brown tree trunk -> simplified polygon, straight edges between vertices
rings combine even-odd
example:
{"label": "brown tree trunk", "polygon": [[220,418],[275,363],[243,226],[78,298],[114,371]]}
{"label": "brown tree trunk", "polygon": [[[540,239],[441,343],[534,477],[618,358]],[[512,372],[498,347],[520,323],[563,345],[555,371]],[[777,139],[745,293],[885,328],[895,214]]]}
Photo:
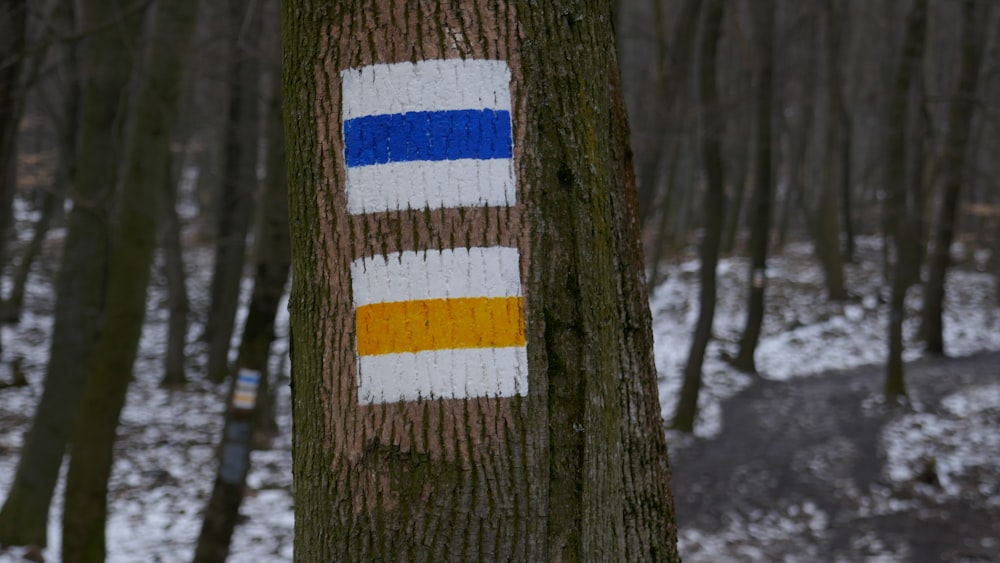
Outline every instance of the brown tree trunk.
{"label": "brown tree trunk", "polygon": [[146,295],[156,240],[160,195],[169,158],[169,147],[197,4],[194,0],[178,0],[156,4],[156,10],[147,21],[148,53],[143,67],[145,79],[134,103],[126,137],[128,144],[123,156],[121,187],[107,273],[107,300],[101,333],[95,344],[72,441],[63,515],[62,558],[64,563],[102,562],[105,558],[104,528],[107,515],[107,484],[111,472],[116,429],[125,400],[145,316]]}
{"label": "brown tree trunk", "polygon": [[913,79],[924,53],[927,27],[927,0],[916,0],[909,14],[903,40],[900,59],[889,101],[889,112],[887,120],[886,164],[887,194],[887,223],[895,252],[895,262],[892,272],[888,337],[888,353],[885,395],[888,402],[907,396],[902,359],[904,307],[907,290],[916,278],[921,244],[916,233],[913,212],[920,213],[920,209],[911,209],[908,191],[914,189],[906,183],[906,168],[907,118],[910,107]]}
{"label": "brown tree trunk", "polygon": [[225,146],[225,163],[219,211],[216,259],[211,287],[211,302],[205,329],[208,345],[207,377],[212,381],[221,382],[229,373],[229,355],[238,306],[246,256],[246,239],[252,222],[257,183],[259,69],[258,52],[262,19],[261,6],[241,0],[228,0],[230,8],[230,52],[232,57],[230,82],[229,117],[226,127]]}
{"label": "brown tree trunk", "polygon": [[246,477],[250,467],[250,454],[260,440],[254,438],[274,430],[267,427],[273,418],[268,415],[269,372],[268,367],[270,347],[274,339],[274,326],[280,300],[283,295],[290,268],[290,250],[285,155],[280,103],[276,99],[271,108],[268,183],[261,203],[264,214],[256,239],[257,264],[255,282],[243,331],[236,364],[235,382],[231,389],[221,450],[220,466],[207,507],[194,558],[199,563],[224,562],[228,554],[231,540],[244,494]]}
{"label": "brown tree trunk", "polygon": [[707,188],[704,198],[704,233],[700,251],[701,262],[699,315],[684,372],[682,385],[671,427],[686,432],[693,431],[702,379],[702,367],[706,348],[711,338],[717,294],[717,267],[725,206],[723,167],[721,152],[721,141],[723,125],[716,88],[716,58],[724,11],[723,0],[709,0],[701,33],[700,101],[702,116],[702,156]]}
{"label": "brown tree trunk", "polygon": [[174,166],[168,161],[166,168],[161,192],[162,200],[162,226],[160,236],[160,243],[164,261],[163,271],[167,284],[168,329],[166,351],[164,357],[164,374],[160,384],[166,387],[181,387],[187,382],[185,367],[186,356],[185,352],[189,323],[190,301],[188,297],[181,236],[181,223],[176,207],[177,201],[177,181],[172,172]]}
{"label": "brown tree trunk", "polygon": [[358,2],[285,2],[285,63],[285,90],[294,275],[291,301],[295,403],[296,558],[311,561],[677,561],[663,426],[659,417],[630,151],[607,2],[477,2],[464,3]]}
{"label": "brown tree trunk", "polygon": [[[819,196],[811,216],[810,229],[815,245],[817,255],[823,269],[828,298],[833,301],[842,301],[848,298],[845,282],[843,254],[841,248],[841,214],[840,203],[842,199],[837,197],[843,184],[837,181],[842,167],[837,152],[844,146],[841,142],[844,133],[837,112],[837,101],[840,87],[838,30],[835,25],[832,9],[828,9],[825,18],[825,65],[826,108],[818,113],[824,130],[823,149],[819,157]],[[813,100],[821,99],[817,92]]]}
{"label": "brown tree trunk", "polygon": [[56,211],[56,207],[63,204],[64,198],[62,193],[57,194],[52,188],[42,188],[43,192],[40,215],[33,227],[32,237],[23,250],[14,268],[12,279],[12,287],[10,293],[0,306],[0,322],[16,323],[20,321],[23,308],[26,285],[31,268],[40,252],[53,217]]}
{"label": "brown tree trunk", "polygon": [[[74,181],[70,195],[73,205],[68,219],[67,232],[56,284],[56,303],[49,357],[43,392],[22,449],[14,481],[0,514],[0,543],[8,545],[46,545],[48,511],[64,454],[75,423],[89,363],[100,328],[99,321],[104,305],[104,289],[110,233],[108,228],[117,175],[121,131],[118,127],[118,112],[132,64],[132,44],[140,22],[135,9],[122,12],[102,1],[82,2],[76,18],[84,29],[101,29],[87,35],[76,47],[82,50],[79,69],[81,101]],[[63,30],[73,27],[74,10],[57,10]],[[112,30],[101,26],[112,19],[122,22]]]}
{"label": "brown tree trunk", "polygon": [[746,324],[740,342],[739,351],[733,366],[747,372],[756,373],[755,354],[764,316],[764,298],[767,280],[767,253],[770,235],[772,197],[772,132],[773,80],[773,36],[775,12],[774,2],[768,0],[759,0],[753,5],[760,66],[756,96],[757,130],[753,209],[753,222],[751,227],[750,244],[751,259],[749,281],[749,294]]}
{"label": "brown tree trunk", "polygon": [[[663,11],[663,0],[655,0],[653,4],[657,41],[657,66],[656,89],[658,98],[652,118],[654,123],[652,133],[653,141],[639,167],[640,176],[638,189],[640,221],[645,224],[653,217],[658,197],[663,200],[658,191],[661,184],[660,177],[663,172],[661,162],[664,157],[675,152],[681,140],[674,118],[681,113],[680,108],[687,87],[695,50],[693,46],[696,39],[697,24],[701,6],[700,0],[685,0],[679,12],[672,32],[673,42],[669,47]],[[664,203],[661,213],[668,215]],[[654,256],[652,260],[658,260],[659,256]]]}
{"label": "brown tree trunk", "polygon": [[[12,204],[16,187],[16,141],[18,123],[20,119],[20,70],[24,56],[24,49],[27,26],[27,7],[26,0],[0,0],[0,279],[2,279],[4,266],[6,262],[6,246],[8,231],[12,224]],[[0,338],[0,353],[3,349],[2,338]]]}
{"label": "brown tree trunk", "polygon": [[989,20],[989,3],[978,9],[974,0],[965,0],[962,5],[961,51],[956,90],[950,108],[948,128],[941,159],[942,193],[933,248],[930,258],[929,276],[924,288],[921,334],[928,352],[944,356],[943,322],[943,311],[945,295],[945,280],[950,261],[950,250],[954,236],[962,185],[964,181],[965,158],[976,102],[977,85],[984,46],[986,24]]}

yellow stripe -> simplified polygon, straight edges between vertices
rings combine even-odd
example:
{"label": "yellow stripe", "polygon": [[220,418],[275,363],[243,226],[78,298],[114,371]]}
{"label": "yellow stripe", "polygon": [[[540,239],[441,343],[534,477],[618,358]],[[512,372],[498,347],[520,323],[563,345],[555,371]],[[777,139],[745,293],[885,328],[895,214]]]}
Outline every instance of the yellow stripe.
{"label": "yellow stripe", "polygon": [[519,297],[502,297],[496,298],[477,297],[465,298],[418,300],[370,304],[356,308],[358,355],[374,355],[444,349],[523,346],[525,342],[523,311],[523,299]]}

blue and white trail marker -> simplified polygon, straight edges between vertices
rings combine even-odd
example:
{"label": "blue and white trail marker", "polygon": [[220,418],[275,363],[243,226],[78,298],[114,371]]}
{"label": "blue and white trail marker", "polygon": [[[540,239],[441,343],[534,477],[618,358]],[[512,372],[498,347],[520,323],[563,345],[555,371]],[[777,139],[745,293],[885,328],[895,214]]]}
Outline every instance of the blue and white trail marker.
{"label": "blue and white trail marker", "polygon": [[408,63],[380,64],[342,71],[343,136],[345,147],[346,191],[349,214],[360,214],[410,209],[497,206],[513,206],[515,202],[510,86],[511,72],[505,61],[446,59]]}

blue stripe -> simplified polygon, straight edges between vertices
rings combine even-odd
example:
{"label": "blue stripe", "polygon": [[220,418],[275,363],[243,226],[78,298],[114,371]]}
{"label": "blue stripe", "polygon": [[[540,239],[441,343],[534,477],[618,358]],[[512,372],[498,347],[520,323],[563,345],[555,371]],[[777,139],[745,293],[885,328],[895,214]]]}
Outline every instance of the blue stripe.
{"label": "blue stripe", "polygon": [[255,384],[259,382],[259,375],[255,373],[240,372],[238,376],[238,381],[242,382]]}
{"label": "blue stripe", "polygon": [[499,159],[512,157],[512,138],[510,112],[505,110],[482,109],[423,112],[415,112],[366,116],[347,120],[344,124],[345,158],[347,167],[410,161],[434,161],[460,159]]}

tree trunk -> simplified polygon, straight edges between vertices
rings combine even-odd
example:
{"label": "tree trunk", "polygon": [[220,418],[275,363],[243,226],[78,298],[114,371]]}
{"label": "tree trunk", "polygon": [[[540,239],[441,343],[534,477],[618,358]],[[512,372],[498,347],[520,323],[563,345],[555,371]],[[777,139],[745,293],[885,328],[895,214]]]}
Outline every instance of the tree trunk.
{"label": "tree trunk", "polygon": [[889,114],[887,119],[886,166],[887,188],[886,217],[894,248],[896,261],[892,271],[888,341],[887,375],[885,385],[885,395],[888,403],[907,396],[904,376],[902,327],[906,292],[916,277],[919,252],[915,224],[908,205],[908,187],[906,181],[906,148],[907,138],[906,123],[909,110],[913,77],[924,53],[927,24],[927,0],[916,0],[908,17],[899,63],[889,101]]}
{"label": "tree trunk", "polygon": [[[829,110],[831,114],[831,126],[834,122],[837,129],[837,146],[827,149],[839,157],[840,215],[844,240],[843,246],[842,261],[850,262],[854,260],[856,246],[853,220],[852,187],[851,141],[853,128],[851,117],[844,98],[845,78],[841,66],[841,47],[845,28],[842,24],[843,15],[836,11],[833,0],[824,0],[824,11],[827,24],[826,35],[828,95]],[[835,166],[831,161],[830,166]]]}
{"label": "tree trunk", "polygon": [[28,244],[23,250],[14,268],[11,291],[8,297],[0,306],[0,322],[18,323],[22,314],[26,284],[31,268],[40,252],[51,222],[57,207],[62,204],[64,199],[61,194],[56,194],[52,188],[42,188],[43,192],[40,216],[34,225],[32,237]]}
{"label": "tree trunk", "polygon": [[236,363],[237,371],[227,410],[219,471],[209,500],[194,559],[198,563],[224,562],[228,555],[231,539],[244,493],[246,477],[250,467],[250,454],[256,443],[255,436],[266,430],[269,383],[268,363],[270,348],[275,336],[274,331],[275,319],[290,271],[290,250],[285,155],[280,106],[276,99],[271,108],[268,182],[262,203],[264,214],[256,241],[257,264],[255,282]]}
{"label": "tree trunk", "polygon": [[[49,505],[69,438],[75,423],[88,366],[99,330],[99,318],[104,306],[104,287],[110,238],[109,211],[116,181],[120,131],[116,128],[119,107],[132,64],[133,32],[138,29],[139,17],[135,9],[121,13],[104,1],[81,3],[79,18],[84,29],[101,29],[86,35],[80,46],[83,52],[79,71],[82,98],[74,185],[70,196],[73,200],[56,287],[57,294],[49,361],[42,395],[22,450],[15,479],[0,514],[0,544],[45,546]],[[122,24],[111,29],[100,26],[113,19],[119,19]],[[71,9],[60,14],[71,21]]]}
{"label": "tree trunk", "polygon": [[950,108],[948,128],[941,159],[941,173],[943,177],[942,201],[938,211],[937,229],[930,261],[929,276],[924,288],[921,332],[928,353],[944,356],[943,322],[943,310],[945,294],[945,280],[950,261],[950,248],[953,241],[962,185],[964,180],[965,157],[976,103],[976,92],[985,39],[986,24],[989,20],[989,4],[985,4],[982,9],[978,9],[975,0],[965,0],[962,5],[961,51],[956,90]]}
{"label": "tree trunk", "polygon": [[746,324],[740,342],[739,352],[734,362],[735,367],[747,372],[756,373],[756,367],[754,358],[764,316],[764,299],[767,280],[766,270],[771,218],[772,196],[772,131],[774,32],[775,7],[773,1],[758,1],[752,6],[757,29],[760,72],[758,78],[756,101],[757,125],[756,157],[753,200],[754,204],[750,240],[751,263],[750,267],[748,309]]}
{"label": "tree trunk", "polygon": [[721,155],[721,141],[723,125],[716,88],[717,49],[720,37],[724,8],[722,0],[710,0],[706,7],[701,40],[700,99],[702,118],[702,155],[707,187],[704,199],[705,218],[704,235],[701,243],[700,302],[699,316],[684,372],[682,386],[671,428],[687,432],[693,431],[699,393],[702,381],[702,367],[706,348],[711,338],[716,302],[717,267],[725,205],[723,166]]}
{"label": "tree trunk", "polygon": [[216,259],[211,288],[211,303],[206,325],[208,348],[207,376],[211,381],[220,382],[229,374],[229,355],[238,306],[246,254],[246,241],[253,215],[253,201],[257,186],[258,116],[258,84],[260,77],[256,51],[259,41],[261,21],[260,6],[240,0],[229,0],[230,12],[230,45],[232,61],[230,83],[229,118],[226,127],[225,152],[225,166],[220,205]]}
{"label": "tree trunk", "polygon": [[103,328],[92,356],[71,446],[71,458],[67,478],[63,519],[62,556],[64,563],[105,561],[104,527],[107,515],[107,485],[113,462],[113,449],[119,417],[124,404],[145,315],[146,296],[156,241],[159,201],[167,165],[179,94],[195,19],[197,3],[192,0],[157,3],[148,27],[149,47],[144,67],[146,80],[137,96],[129,121],[128,144],[123,161],[122,187],[116,211],[115,234],[110,254],[107,281],[108,296]]}
{"label": "tree trunk", "polygon": [[[837,114],[837,100],[840,96],[839,49],[839,37],[834,36],[839,32],[835,27],[833,10],[829,6],[825,16],[825,67],[826,107],[819,114],[825,135],[819,160],[819,195],[814,209],[811,213],[810,230],[814,240],[816,253],[823,269],[828,298],[833,301],[844,301],[848,296],[845,282],[843,257],[840,238],[841,229],[839,188],[843,185],[837,180],[841,167],[838,152],[842,147],[843,132]],[[821,99],[817,92],[813,100]]]}
{"label": "tree trunk", "polygon": [[172,175],[173,165],[168,163],[164,172],[161,194],[162,200],[162,217],[163,223],[160,235],[160,244],[164,259],[163,269],[167,284],[168,331],[166,352],[164,358],[164,375],[161,381],[161,385],[172,388],[183,386],[187,381],[185,366],[186,357],[185,352],[188,330],[189,300],[185,281],[186,277],[181,239],[181,222],[176,208],[177,190],[177,179]]}
{"label": "tree trunk", "polygon": [[[753,123],[751,119],[741,116],[733,115],[733,137],[741,140],[740,147],[734,147],[734,156],[729,160],[733,197],[727,201],[727,212],[723,224],[720,247],[720,255],[727,255],[732,253],[736,245],[737,236],[751,212],[744,204],[748,194],[748,178],[753,170],[750,164],[751,159],[758,149],[751,140]],[[750,199],[752,200],[754,196],[751,192]]]}
{"label": "tree trunk", "polygon": [[[803,94],[803,100],[789,100],[778,103],[796,104],[797,124],[782,112],[778,113],[786,118],[783,121],[788,129],[787,134],[790,139],[788,153],[788,180],[783,200],[778,224],[777,243],[778,248],[783,248],[786,243],[794,212],[799,211],[808,218],[809,214],[804,204],[805,180],[808,150],[813,136],[814,110],[811,103],[806,100],[806,96],[815,91],[817,82],[817,65],[811,64],[805,70],[801,90]],[[809,52],[817,52],[818,48],[815,28],[811,21],[805,22]]]}
{"label": "tree trunk", "polygon": [[[673,47],[667,47],[666,29],[664,25],[663,0],[654,0],[653,10],[656,21],[657,49],[657,73],[656,86],[659,99],[653,117],[653,141],[639,169],[639,210],[641,223],[645,225],[653,216],[660,185],[659,177],[663,172],[660,164],[663,157],[676,151],[680,140],[679,135],[670,135],[672,131],[676,132],[676,124],[672,123],[674,116],[680,113],[680,101],[688,84],[690,71],[695,51],[693,47],[696,37],[697,25],[701,4],[700,0],[684,0],[673,29]],[[654,256],[652,260],[658,260],[660,256]],[[667,214],[665,208],[662,213]]]}
{"label": "tree trunk", "polygon": [[[12,224],[12,205],[16,184],[16,139],[21,105],[18,99],[20,95],[19,77],[23,59],[25,39],[27,27],[27,9],[26,0],[0,0],[0,280],[3,276],[3,266],[6,262],[6,244],[8,231]],[[0,338],[0,354],[3,349],[2,338]]]}
{"label": "tree trunk", "polygon": [[649,318],[639,245],[635,186],[608,2],[535,3],[478,1],[427,6],[406,2],[284,2],[285,42],[287,122],[294,276],[291,300],[295,405],[296,559],[310,561],[678,561],[664,434],[658,411]]}

